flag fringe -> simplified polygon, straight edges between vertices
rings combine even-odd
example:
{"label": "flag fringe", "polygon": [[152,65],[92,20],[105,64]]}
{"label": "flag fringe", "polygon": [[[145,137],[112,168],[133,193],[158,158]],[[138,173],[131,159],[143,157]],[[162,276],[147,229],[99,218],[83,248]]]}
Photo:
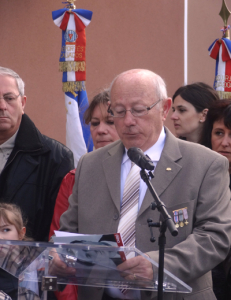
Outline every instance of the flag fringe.
{"label": "flag fringe", "polygon": [[81,91],[85,91],[86,89],[85,85],[85,81],[78,81],[74,82],[63,82],[63,92],[72,92],[70,93],[75,94],[75,92]]}
{"label": "flag fringe", "polygon": [[59,71],[62,72],[73,72],[71,71],[77,72],[82,71],[83,73],[86,69],[85,65],[85,61],[67,61],[63,62],[59,62]]}
{"label": "flag fringe", "polygon": [[219,91],[217,91],[218,94],[220,99],[231,99],[231,92]]}

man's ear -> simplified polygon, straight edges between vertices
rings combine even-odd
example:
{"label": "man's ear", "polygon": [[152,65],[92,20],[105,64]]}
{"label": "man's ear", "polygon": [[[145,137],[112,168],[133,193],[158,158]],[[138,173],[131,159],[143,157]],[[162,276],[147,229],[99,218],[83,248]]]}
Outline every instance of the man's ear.
{"label": "man's ear", "polygon": [[22,109],[22,114],[24,114],[25,107],[27,98],[25,95],[21,97]]}
{"label": "man's ear", "polygon": [[207,108],[205,109],[201,112],[202,116],[201,115],[200,121],[201,123],[205,122],[207,116],[208,110]]}
{"label": "man's ear", "polygon": [[165,121],[167,117],[167,116],[172,104],[172,99],[170,98],[166,98],[168,99],[164,99],[163,102],[163,108],[162,106],[163,110],[163,113],[162,120]]}

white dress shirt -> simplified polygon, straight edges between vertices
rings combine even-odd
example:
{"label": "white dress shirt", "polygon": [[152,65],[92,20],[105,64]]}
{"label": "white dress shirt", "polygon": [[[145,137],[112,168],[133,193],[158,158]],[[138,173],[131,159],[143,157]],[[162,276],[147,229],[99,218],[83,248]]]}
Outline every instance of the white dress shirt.
{"label": "white dress shirt", "polygon": [[[160,158],[165,142],[166,134],[163,127],[159,137],[156,143],[144,153],[148,155],[151,159],[152,160],[155,168]],[[119,289],[115,288],[107,288],[106,293],[112,297],[120,299],[129,299],[138,300],[141,298],[139,290],[127,290],[126,294],[122,294],[122,293]],[[127,154],[127,150],[129,150],[125,148],[125,153],[124,153],[121,165],[121,202],[122,204],[123,192],[125,183],[127,176],[131,169],[131,161]],[[140,209],[142,203],[147,189],[147,186],[145,182],[140,178],[140,185],[138,209]],[[132,167],[137,169],[142,170],[136,165]]]}
{"label": "white dress shirt", "polygon": [[[150,157],[153,162],[154,166],[156,167],[158,161],[159,161],[165,142],[166,134],[163,127],[159,137],[156,143],[150,148],[146,151],[143,153],[146,154]],[[130,171],[131,167],[131,161],[128,156],[127,153],[128,148],[127,150],[126,148],[123,157],[121,167],[121,202],[122,204],[123,192],[125,183],[127,176]],[[139,201],[139,210],[140,208],[142,203],[147,189],[147,186],[145,182],[140,178],[140,182]],[[136,165],[132,168],[138,168],[136,169],[142,170]]]}

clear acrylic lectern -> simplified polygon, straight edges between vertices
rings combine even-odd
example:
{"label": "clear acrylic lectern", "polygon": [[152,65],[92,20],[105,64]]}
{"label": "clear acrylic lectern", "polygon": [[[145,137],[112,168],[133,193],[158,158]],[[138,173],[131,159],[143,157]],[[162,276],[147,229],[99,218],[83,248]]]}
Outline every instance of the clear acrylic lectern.
{"label": "clear acrylic lectern", "polygon": [[[47,291],[57,290],[60,287],[67,284],[100,287],[116,287],[122,289],[132,289],[156,291],[158,286],[158,264],[149,258],[136,248],[120,247],[113,247],[98,243],[89,244],[83,241],[76,244],[58,244],[0,240],[0,267],[7,272],[18,279],[18,299],[27,299],[25,295],[29,295],[31,300],[46,299]],[[140,255],[152,263],[154,272],[154,279],[151,281],[145,278],[137,276],[132,280],[125,280],[124,276],[125,274],[118,271],[117,266],[122,263],[124,259],[130,252],[134,256]],[[185,293],[189,293],[193,290],[186,284],[165,269],[164,272],[164,281],[163,288],[164,292]],[[60,259],[69,266],[77,270],[72,276],[54,274],[54,263]]]}

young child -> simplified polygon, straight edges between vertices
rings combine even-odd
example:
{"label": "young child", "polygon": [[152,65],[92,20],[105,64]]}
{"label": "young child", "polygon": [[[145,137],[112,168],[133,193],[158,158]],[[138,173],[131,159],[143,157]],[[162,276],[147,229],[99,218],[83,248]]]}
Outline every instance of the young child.
{"label": "young child", "polygon": [[[28,241],[32,239],[26,237],[26,229],[25,225],[23,221],[22,213],[19,207],[13,204],[0,203],[0,239],[9,240],[26,240]],[[8,295],[14,300],[18,299],[18,278],[5,271],[1,266],[7,266],[7,258],[10,254],[9,250],[7,250],[9,246],[5,246],[0,244],[0,290],[4,292]],[[30,292],[26,289],[23,289],[27,297]],[[11,259],[10,264],[12,268],[14,267]],[[36,297],[32,297],[29,299],[36,299]],[[20,299],[24,299],[22,296]]]}
{"label": "young child", "polygon": [[1,203],[0,204],[0,239],[13,240],[29,240],[25,235],[26,231],[26,227],[24,225],[21,211],[19,207],[13,204]]}

